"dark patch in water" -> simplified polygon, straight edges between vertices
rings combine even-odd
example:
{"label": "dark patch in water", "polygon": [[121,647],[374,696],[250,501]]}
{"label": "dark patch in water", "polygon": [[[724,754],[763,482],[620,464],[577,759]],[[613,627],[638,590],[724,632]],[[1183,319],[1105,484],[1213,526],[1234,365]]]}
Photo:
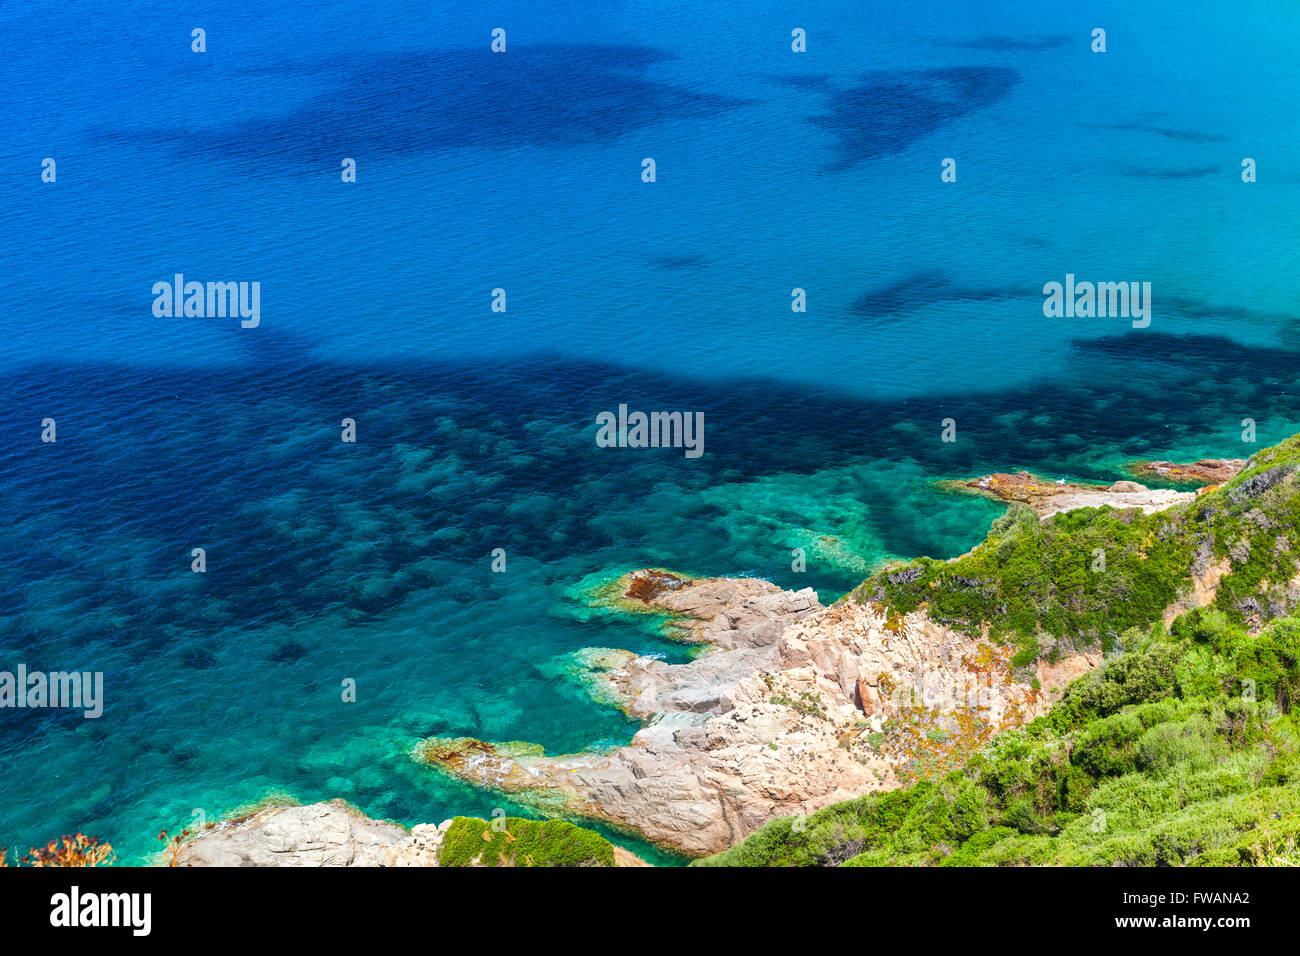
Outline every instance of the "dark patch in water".
{"label": "dark patch in water", "polygon": [[661,268],[675,270],[696,269],[707,265],[709,260],[702,256],[688,254],[684,255],[658,257],[651,260],[652,264]]}
{"label": "dark patch in water", "polygon": [[1161,136],[1165,138],[1177,141],[1193,143],[1219,143],[1228,141],[1227,137],[1218,134],[1206,133],[1193,130],[1184,130],[1138,123],[1128,122],[1111,124],[1088,124],[1090,128],[1142,132]]}
{"label": "dark patch in water", "polygon": [[205,669],[213,666],[216,662],[216,657],[210,651],[205,648],[197,648],[186,652],[182,657],[182,661],[185,666],[195,669]]}
{"label": "dark patch in water", "polygon": [[912,275],[859,297],[849,308],[856,314],[867,316],[892,316],[912,311],[924,305],[947,301],[964,301],[985,302],[1002,300],[1035,295],[1035,290],[966,286],[956,282],[946,274],[937,269]]}
{"label": "dark patch in water", "polygon": [[1125,175],[1134,178],[1141,178],[1174,180],[1204,178],[1221,172],[1221,166],[1207,166],[1187,168],[1146,168],[1125,166]]}
{"label": "dark patch in water", "polygon": [[307,650],[302,644],[290,641],[278,646],[270,656],[270,661],[278,663],[288,663],[297,662],[306,654]]}
{"label": "dark patch in water", "polygon": [[801,74],[799,75],[770,75],[766,78],[775,84],[795,89],[819,91],[828,91],[832,88],[830,82],[832,74]]}
{"label": "dark patch in water", "polygon": [[[338,61],[334,70],[308,69],[271,72],[318,75],[334,88],[278,116],[230,122],[201,129],[152,129],[140,131],[97,131],[98,138],[169,148],[189,154],[211,152],[242,159],[291,156],[295,164],[330,161],[336,167],[343,143],[349,155],[374,157],[428,153],[459,148],[501,150],[526,146],[561,146],[602,141],[664,122],[705,117],[743,105],[747,102],[647,78],[653,66],[674,57],[668,52],[636,45],[512,45],[509,55],[496,55],[487,50],[435,50]],[[263,102],[276,102],[270,91]]]}
{"label": "dark patch in water", "polygon": [[1000,52],[1041,51],[1058,48],[1070,42],[1071,38],[1057,35],[1032,38],[1023,38],[999,36],[987,36],[971,40],[951,41],[937,41],[937,45],[966,49],[998,51]]}
{"label": "dark patch in water", "polygon": [[901,72],[878,71],[865,75],[857,86],[831,94],[827,102],[830,114],[811,118],[813,123],[835,135],[840,141],[840,157],[828,168],[841,171],[875,159],[902,152],[917,141],[974,112],[990,107],[1007,97],[1019,80],[1018,72],[1004,67],[969,66],[952,68]]}

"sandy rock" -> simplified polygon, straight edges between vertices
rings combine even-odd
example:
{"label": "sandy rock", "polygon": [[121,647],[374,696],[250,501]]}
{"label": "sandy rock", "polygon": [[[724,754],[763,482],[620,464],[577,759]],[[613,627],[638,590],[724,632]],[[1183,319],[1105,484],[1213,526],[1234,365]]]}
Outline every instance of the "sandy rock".
{"label": "sandy rock", "polygon": [[1104,658],[1100,652],[1092,651],[1086,653],[1072,655],[1053,665],[1042,659],[1037,662],[1037,677],[1042,691],[1051,699],[1059,698],[1070,682],[1102,664]]}
{"label": "sandy rock", "polygon": [[1136,508],[1147,514],[1164,510],[1195,498],[1195,492],[1182,492],[1166,489],[1143,489],[1139,491],[1114,491],[1107,489],[1100,492],[1068,493],[1047,499],[1038,509],[1041,517],[1047,518],[1059,513],[1083,507],[1093,508],[1105,506],[1121,510]]}
{"label": "sandy rock", "polygon": [[202,833],[181,848],[179,866],[381,866],[395,844],[406,843],[411,836],[399,825],[369,819],[339,801],[304,806],[272,807],[238,820],[225,823]]}
{"label": "sandy rock", "polygon": [[1164,626],[1169,627],[1177,617],[1189,609],[1210,606],[1217,596],[1219,583],[1222,577],[1231,570],[1231,560],[1225,557],[1212,562],[1207,562],[1202,570],[1193,570],[1190,589],[1163,611],[1162,619]]}
{"label": "sandy rock", "polygon": [[614,844],[614,857],[616,866],[621,867],[652,867],[650,863],[622,847]]}
{"label": "sandy rock", "polygon": [[1144,492],[1150,490],[1145,486],[1134,481],[1124,480],[1119,480],[1110,485],[1108,490],[1117,493],[1129,493]]}

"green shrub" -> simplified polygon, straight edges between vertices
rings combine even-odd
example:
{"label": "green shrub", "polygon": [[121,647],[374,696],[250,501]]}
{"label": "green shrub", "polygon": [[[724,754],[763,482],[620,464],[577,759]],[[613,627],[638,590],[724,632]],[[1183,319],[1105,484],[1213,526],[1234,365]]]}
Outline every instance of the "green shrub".
{"label": "green shrub", "polygon": [[455,817],[444,838],[438,854],[440,866],[605,866],[615,866],[613,846],[598,834],[559,820],[536,821],[512,817],[504,818],[504,828],[496,829],[488,822],[479,818]]}

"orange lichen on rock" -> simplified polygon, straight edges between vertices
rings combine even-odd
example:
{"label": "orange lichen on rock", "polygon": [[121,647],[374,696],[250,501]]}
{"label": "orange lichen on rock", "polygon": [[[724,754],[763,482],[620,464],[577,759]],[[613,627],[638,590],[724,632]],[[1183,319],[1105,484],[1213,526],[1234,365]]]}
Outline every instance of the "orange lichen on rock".
{"label": "orange lichen on rock", "polygon": [[1212,485],[1216,487],[1228,481],[1238,473],[1247,462],[1243,459],[1203,459],[1190,463],[1178,463],[1158,460],[1133,462],[1129,466],[1129,470],[1136,475],[1182,484],[1195,484],[1199,486]]}
{"label": "orange lichen on rock", "polygon": [[955,700],[946,705],[931,706],[924,701],[900,700],[896,712],[885,727],[885,741],[881,748],[898,762],[898,778],[907,785],[922,780],[937,780],[959,766],[1000,732],[1024,725],[1034,712],[1039,696],[1037,690],[1022,688],[1023,697],[1009,695],[1000,720],[989,720],[988,706],[981,702],[980,688],[1017,687],[1010,659],[1014,648],[981,643],[974,654],[962,657],[962,667],[975,677],[973,684],[961,689],[965,698],[959,705]]}
{"label": "orange lichen on rock", "polygon": [[633,573],[630,577],[630,582],[624,596],[648,604],[666,592],[680,589],[687,584],[688,580],[668,572],[656,569],[645,569]]}
{"label": "orange lichen on rock", "polygon": [[1037,507],[1048,499],[1068,493],[1098,493],[1108,490],[1109,486],[1074,483],[1057,483],[1026,471],[1013,473],[994,473],[970,480],[940,482],[941,486],[950,490],[981,494],[1009,503],[1016,502]]}

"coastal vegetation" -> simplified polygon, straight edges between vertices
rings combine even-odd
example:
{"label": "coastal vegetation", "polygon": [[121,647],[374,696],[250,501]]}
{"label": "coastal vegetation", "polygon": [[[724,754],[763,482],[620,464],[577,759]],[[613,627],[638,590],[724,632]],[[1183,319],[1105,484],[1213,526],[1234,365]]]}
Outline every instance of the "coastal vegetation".
{"label": "coastal vegetation", "polygon": [[1226,865],[1277,862],[1300,864],[1300,719],[1292,707],[1300,688],[1300,618],[1279,619],[1254,636],[1217,610],[1184,613],[1169,633],[1158,627],[1146,636],[1129,635],[1136,647],[1074,682],[1050,712],[1021,729],[999,734],[960,769],[938,780],[836,804],[807,817],[776,819],[738,845],[695,865]]}
{"label": "coastal vegetation", "polygon": [[[996,522],[984,544],[951,563],[924,559],[877,573],[848,598],[881,603],[901,614],[924,607],[934,619],[972,634],[985,634],[1014,652],[1012,664],[1023,669],[1068,650],[1103,649],[1106,662],[1074,681],[1046,715],[994,736],[959,767],[907,787],[834,804],[807,816],[776,819],[726,851],[693,863],[701,866],[893,865],[1300,865],[1300,615],[1295,614],[1300,563],[1300,435],[1254,456],[1234,479],[1180,506],[1147,515],[1108,508],[1079,509],[1039,522],[1031,509],[1014,507]],[[1175,615],[1196,581],[1212,581],[1205,604]]]}
{"label": "coastal vegetation", "polygon": [[867,579],[850,596],[860,602],[877,602],[902,614],[924,607],[935,622],[1017,647],[1012,663],[1023,668],[1043,654],[1054,660],[1070,650],[1098,645],[1108,652],[1123,648],[1123,635],[1132,628],[1147,629],[1159,621],[1195,578],[1217,565],[1225,566],[1213,603],[1235,623],[1256,627],[1295,608],[1297,563],[1300,558],[1300,498],[1293,481],[1300,464],[1300,435],[1258,453],[1231,482],[1207,490],[1193,502],[1150,514],[1107,507],[1076,509],[1039,522],[1031,508],[1016,505],[994,523],[985,542],[953,562],[923,558],[887,569]]}
{"label": "coastal vegetation", "polygon": [[442,840],[438,858],[440,866],[518,866],[525,867],[616,866],[613,845],[598,834],[560,820],[537,821],[509,816],[491,823],[479,818],[455,817]]}

